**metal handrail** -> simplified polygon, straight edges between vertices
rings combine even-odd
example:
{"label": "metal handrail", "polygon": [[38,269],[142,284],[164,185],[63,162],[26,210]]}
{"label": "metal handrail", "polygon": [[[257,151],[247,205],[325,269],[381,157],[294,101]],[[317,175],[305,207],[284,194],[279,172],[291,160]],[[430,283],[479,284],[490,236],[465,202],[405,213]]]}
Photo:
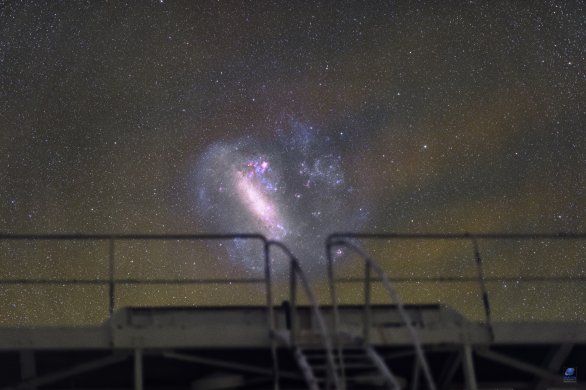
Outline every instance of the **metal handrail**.
{"label": "metal handrail", "polygon": [[[68,282],[60,280],[65,284],[108,284],[109,314],[111,315],[115,307],[115,286],[119,284],[149,284],[173,284],[192,283],[187,281],[177,281],[138,279],[115,279],[115,241],[194,241],[243,239],[244,240],[260,240],[264,245],[265,268],[270,267],[266,245],[267,239],[263,234],[249,233],[209,234],[12,234],[0,233],[0,241],[103,241],[108,242],[108,280],[96,280],[72,279]],[[25,279],[11,280],[0,280],[0,283],[17,284],[52,284],[58,281],[54,279]],[[248,283],[263,282],[259,279],[247,279]],[[267,283],[267,294],[270,294],[269,283]],[[194,281],[193,285],[199,283]]]}
{"label": "metal handrail", "polygon": [[[407,327],[413,341],[416,353],[422,367],[430,390],[435,390],[436,388],[428,363],[425,357],[421,343],[410,318],[403,305],[397,292],[392,286],[387,275],[379,264],[374,261],[366,252],[356,245],[345,240],[340,240],[332,241],[328,240],[328,266],[333,269],[331,254],[331,248],[334,246],[344,246],[351,249],[360,255],[365,262],[365,292],[364,323],[363,334],[365,342],[369,344],[369,331],[371,322],[370,281],[371,270],[375,271],[381,279],[392,300],[396,303],[400,314]],[[336,313],[338,310],[337,302],[333,302],[333,309]],[[330,285],[332,290],[336,290],[332,279]],[[335,316],[338,323],[336,329],[339,327],[339,315]]]}
{"label": "metal handrail", "polygon": [[[274,309],[272,305],[272,285],[269,252],[269,242],[264,235],[255,233],[201,234],[60,234],[20,234],[0,233],[0,241],[108,241],[108,279],[27,279],[0,279],[0,284],[47,284],[108,285],[108,312],[111,317],[115,307],[115,286],[121,284],[192,284],[231,283],[254,284],[265,283],[267,303],[267,323],[272,340],[275,329],[275,320]],[[224,280],[214,279],[169,280],[165,279],[115,279],[116,264],[115,259],[115,241],[195,241],[218,240],[257,240],[263,243],[265,274],[263,279],[257,278]],[[272,344],[274,383],[275,390],[279,389],[279,370],[275,343]]]}
{"label": "metal handrail", "polygon": [[[578,276],[558,277],[552,276],[544,277],[530,276],[521,278],[501,277],[485,277],[482,264],[478,242],[480,240],[582,240],[586,239],[586,233],[567,232],[547,233],[434,233],[356,233],[348,232],[346,233],[334,233],[327,237],[326,246],[329,248],[328,244],[337,239],[347,239],[388,240],[392,239],[407,240],[464,240],[472,243],[474,257],[476,261],[478,276],[472,279],[463,277],[459,278],[442,277],[432,278],[393,278],[393,281],[431,281],[446,282],[451,281],[455,282],[474,281],[478,281],[481,289],[486,321],[490,334],[491,340],[495,341],[491,321],[491,310],[485,283],[488,281],[522,280],[527,281],[550,281],[561,280],[565,281],[580,280],[584,280],[586,276]],[[353,280],[347,280],[343,282],[353,282]]]}
{"label": "metal handrail", "polygon": [[296,344],[297,321],[296,304],[297,277],[299,277],[302,286],[310,302],[311,307],[316,318],[321,341],[326,351],[326,355],[328,368],[328,384],[330,378],[333,380],[335,389],[342,389],[335,365],[332,348],[323,316],[312,288],[308,281],[306,276],[301,267],[298,260],[288,248],[281,242],[271,240],[267,242],[268,247],[273,246],[279,247],[289,258],[290,264],[290,291],[291,313],[291,334],[290,338],[292,346]]}
{"label": "metal handrail", "polygon": [[[336,282],[361,282],[362,279],[343,280],[335,279],[333,269],[333,262],[331,250],[334,245],[345,245],[360,253],[365,260],[365,311],[364,316],[365,323],[364,336],[368,340],[370,324],[370,285],[372,281],[371,268],[376,270],[379,275],[378,281],[382,282],[390,293],[393,289],[390,282],[405,281],[440,282],[451,281],[455,282],[478,281],[481,287],[486,319],[492,341],[494,338],[490,314],[490,306],[485,281],[517,280],[521,279],[525,281],[586,280],[585,276],[571,277],[533,277],[513,278],[509,277],[489,278],[484,276],[478,243],[478,240],[579,240],[586,239],[586,233],[560,232],[556,233],[518,233],[514,234],[500,233],[370,233],[333,233],[326,239],[328,275],[332,303],[334,315],[333,329],[336,336],[340,322],[335,286]],[[393,239],[416,240],[428,239],[439,240],[467,240],[472,242],[478,273],[478,278],[451,278],[447,277],[427,278],[389,278],[379,265],[375,263],[372,259],[357,246],[347,241],[347,239],[367,239],[388,240]],[[408,328],[413,331],[410,321],[406,321]],[[403,306],[398,299],[400,312]],[[341,349],[338,342],[338,350],[341,358]],[[429,384],[431,376],[428,376]]]}
{"label": "metal handrail", "polygon": [[335,239],[364,239],[387,240],[394,239],[417,240],[427,239],[444,240],[469,240],[473,239],[482,240],[533,240],[544,239],[565,240],[586,239],[586,233],[565,232],[549,233],[473,233],[466,232],[464,233],[372,233],[350,232],[338,232],[329,235],[326,241],[331,241]]}

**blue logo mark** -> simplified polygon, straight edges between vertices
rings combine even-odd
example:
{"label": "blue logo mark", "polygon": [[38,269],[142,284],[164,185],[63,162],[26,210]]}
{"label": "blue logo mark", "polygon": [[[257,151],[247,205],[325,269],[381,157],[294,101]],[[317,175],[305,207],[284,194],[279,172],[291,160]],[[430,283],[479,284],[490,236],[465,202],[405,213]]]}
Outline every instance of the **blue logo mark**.
{"label": "blue logo mark", "polygon": [[563,382],[566,383],[575,383],[577,382],[577,378],[576,369],[573,367],[569,367],[565,369],[563,378]]}

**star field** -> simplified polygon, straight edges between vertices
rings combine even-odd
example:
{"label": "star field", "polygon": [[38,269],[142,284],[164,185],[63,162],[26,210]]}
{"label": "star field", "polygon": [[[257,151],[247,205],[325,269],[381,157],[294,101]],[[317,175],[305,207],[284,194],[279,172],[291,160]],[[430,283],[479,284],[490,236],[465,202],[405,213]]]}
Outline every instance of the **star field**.
{"label": "star field", "polygon": [[[31,1],[0,4],[0,233],[137,233],[258,232],[287,243],[316,278],[317,293],[327,295],[319,278],[324,260],[323,238],[335,230],[406,232],[582,232],[586,230],[586,66],[586,7],[583,1],[551,1],[529,5],[505,1],[433,2],[247,2],[93,2]],[[180,278],[262,276],[256,245],[230,242],[195,245],[134,243],[117,247],[117,277]],[[0,285],[0,324],[93,323],[103,320],[106,308],[101,287],[38,286]],[[0,247],[2,278],[106,278],[107,248],[100,244],[2,243]],[[585,244],[540,242],[482,246],[488,274],[513,276],[530,271],[545,275],[585,276]],[[506,301],[500,292],[514,290],[516,308],[494,309],[504,319],[586,319],[586,291],[576,281],[557,289],[515,280],[488,285],[496,303]],[[435,243],[384,245],[366,245],[396,275],[474,274],[470,249]],[[141,286],[121,285],[117,305],[180,304],[262,304],[262,290],[252,286]],[[447,284],[439,286],[402,286],[407,301],[457,303],[470,318],[481,317],[476,284]],[[361,285],[348,283],[340,293],[348,302],[360,302]],[[340,253],[343,274],[360,274],[357,265]],[[554,307],[560,297],[569,297],[568,311]],[[274,272],[285,274],[286,266],[278,263]],[[384,301],[382,293],[375,291],[374,298]]]}

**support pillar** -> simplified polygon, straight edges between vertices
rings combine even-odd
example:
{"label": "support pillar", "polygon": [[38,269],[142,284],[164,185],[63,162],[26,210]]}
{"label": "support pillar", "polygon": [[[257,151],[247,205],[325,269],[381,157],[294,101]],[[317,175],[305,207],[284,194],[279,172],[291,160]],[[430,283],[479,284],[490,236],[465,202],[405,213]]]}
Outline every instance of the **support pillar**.
{"label": "support pillar", "polygon": [[134,354],[134,390],[143,390],[143,353],[142,349],[135,349]]}
{"label": "support pillar", "polygon": [[471,344],[467,342],[464,344],[463,357],[463,364],[465,380],[467,390],[478,390],[478,385],[477,385],[475,373],[473,361],[472,350]]}

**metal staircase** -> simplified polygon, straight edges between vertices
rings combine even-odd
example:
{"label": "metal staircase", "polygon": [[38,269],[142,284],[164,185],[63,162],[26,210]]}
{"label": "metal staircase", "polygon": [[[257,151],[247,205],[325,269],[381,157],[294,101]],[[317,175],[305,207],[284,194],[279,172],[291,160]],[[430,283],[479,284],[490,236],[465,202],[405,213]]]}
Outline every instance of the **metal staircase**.
{"label": "metal staircase", "polygon": [[[399,389],[403,387],[395,377],[384,361],[370,344],[370,330],[372,325],[371,302],[371,288],[372,272],[376,273],[381,280],[391,299],[396,304],[402,319],[411,337],[417,359],[417,365],[421,367],[427,385],[426,389],[436,390],[435,382],[424,354],[421,342],[409,316],[397,292],[393,287],[386,273],[379,264],[375,261],[355,243],[331,234],[326,241],[326,248],[328,263],[328,275],[333,311],[333,333],[338,336],[341,322],[335,287],[334,264],[332,256],[332,249],[337,246],[347,248],[359,255],[364,262],[365,269],[364,290],[364,314],[362,327],[363,331],[362,336],[353,336],[360,341],[381,374],[385,378],[386,388],[393,389]],[[337,337],[337,347],[339,359],[342,366],[342,378],[345,371],[343,355],[343,347],[339,337]]]}
{"label": "metal staircase", "polygon": [[[340,385],[346,389],[397,389],[402,388],[400,384],[389,371],[381,357],[378,354],[371,346],[358,344],[353,347],[348,346],[344,348],[341,357],[343,364],[338,363],[336,367],[338,376],[344,378]],[[302,354],[313,375],[317,388],[327,388],[328,384],[328,375],[327,352],[322,349],[308,348],[300,349],[298,353]]]}
{"label": "metal staircase", "polygon": [[[270,329],[272,337],[272,347],[275,352],[277,341],[284,342],[290,348],[310,390],[331,389],[344,389],[343,385],[340,380],[334,360],[332,344],[326,328],[324,319],[312,289],[298,261],[289,249],[282,243],[275,241],[267,241],[267,253],[270,258],[270,247],[279,247],[288,257],[290,261],[290,327],[284,334],[276,331],[274,317],[270,321]],[[298,279],[310,303],[317,325],[317,334],[308,335],[313,345],[318,345],[324,352],[324,359],[325,375],[317,375],[324,373],[315,370],[307,356],[298,339],[297,306],[297,295]],[[270,280],[270,267],[267,272],[269,307],[272,307],[272,290]],[[278,378],[274,386],[278,389]],[[275,358],[276,353],[272,353]]]}
{"label": "metal staircase", "polygon": [[[340,318],[336,300],[333,273],[333,264],[329,255],[329,280],[333,303],[333,320],[331,330],[326,329],[324,317],[310,285],[296,258],[284,244],[274,241],[268,241],[268,254],[272,245],[278,247],[290,258],[290,323],[286,333],[279,333],[274,327],[274,321],[270,324],[274,350],[278,341],[284,342],[290,348],[297,363],[310,390],[384,389],[393,390],[401,389],[404,385],[393,374],[383,359],[369,343],[368,335],[370,323],[366,314],[365,319],[363,336],[343,334],[339,331]],[[316,324],[316,329],[312,332],[300,334],[297,322],[297,289],[298,279],[309,300]],[[412,326],[410,329],[421,365],[428,380],[428,389],[435,389],[421,346]],[[364,256],[368,275],[372,269],[385,276],[384,271],[357,247],[350,243],[344,243]],[[411,322],[401,304],[397,294],[389,285],[389,291],[394,301],[398,303],[402,315],[409,328]],[[269,269],[267,276],[269,281],[269,308],[272,304]],[[370,302],[367,295],[367,313],[370,309]],[[275,387],[278,388],[278,379]]]}

